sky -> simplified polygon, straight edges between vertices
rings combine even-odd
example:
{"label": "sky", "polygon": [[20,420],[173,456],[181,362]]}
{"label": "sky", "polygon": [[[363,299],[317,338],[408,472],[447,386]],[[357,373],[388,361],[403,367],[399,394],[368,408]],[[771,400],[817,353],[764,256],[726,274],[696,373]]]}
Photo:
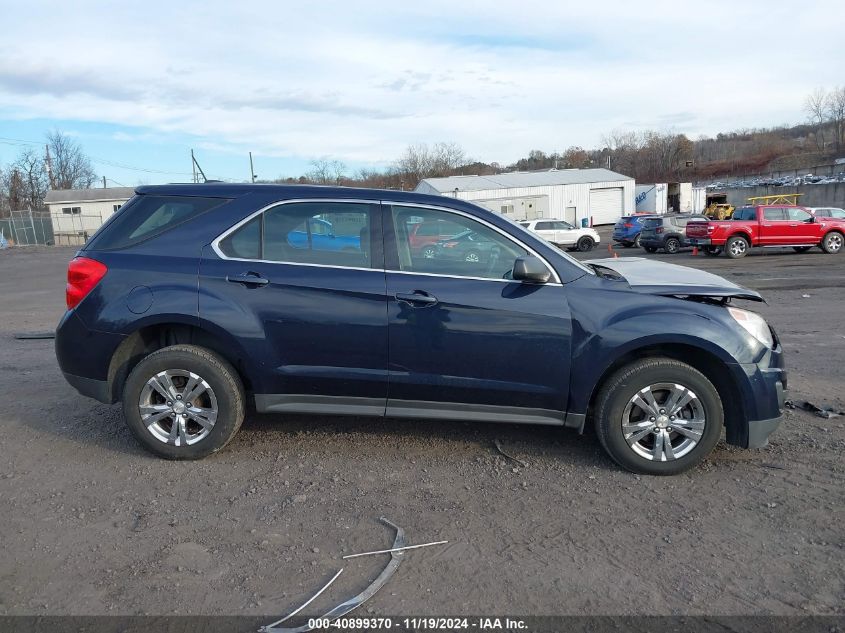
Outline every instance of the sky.
{"label": "sky", "polygon": [[563,152],[568,146],[597,147],[609,131],[653,129],[682,132],[693,138],[736,129],[798,123],[806,119],[802,104],[811,90],[845,85],[845,11],[840,0],[729,2],[567,1],[301,2],[254,0],[247,2],[69,2],[0,0],[4,36],[0,40],[0,165],[9,164],[23,147],[41,147],[46,131],[57,129],[75,137],[111,186],[190,180],[192,148],[209,179],[249,180],[249,151],[253,153],[256,176],[265,179],[304,174],[312,160],[325,158],[344,162],[350,175],[360,168],[385,168],[412,143],[456,142],[474,159],[508,165],[534,149]]}

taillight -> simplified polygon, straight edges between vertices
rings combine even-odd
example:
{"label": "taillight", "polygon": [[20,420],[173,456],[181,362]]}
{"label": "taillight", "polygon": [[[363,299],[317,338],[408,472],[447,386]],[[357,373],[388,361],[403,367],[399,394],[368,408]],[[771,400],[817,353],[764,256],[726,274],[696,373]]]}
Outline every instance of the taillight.
{"label": "taillight", "polygon": [[105,275],[108,269],[104,264],[95,260],[83,257],[75,257],[68,265],[66,292],[66,303],[69,310],[75,308],[99,282]]}
{"label": "taillight", "polygon": [[659,234],[664,232],[664,227],[660,226],[658,227],[656,227],[655,232]]}
{"label": "taillight", "polygon": [[709,233],[715,231],[717,227],[714,225],[708,225],[707,228],[707,232]]}
{"label": "taillight", "polygon": [[633,228],[635,224],[627,222],[622,225],[626,228]]}

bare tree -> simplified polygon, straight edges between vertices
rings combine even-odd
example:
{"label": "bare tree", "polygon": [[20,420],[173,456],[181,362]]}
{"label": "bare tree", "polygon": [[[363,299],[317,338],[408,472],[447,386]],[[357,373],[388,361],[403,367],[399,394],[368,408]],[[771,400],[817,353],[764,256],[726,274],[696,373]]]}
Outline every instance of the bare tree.
{"label": "bare tree", "polygon": [[51,183],[53,189],[78,189],[89,188],[97,178],[90,159],[85,155],[80,145],[70,137],[57,130],[47,133],[48,146],[51,157],[52,171]]}
{"label": "bare tree", "polygon": [[827,96],[826,103],[827,107],[828,119],[833,128],[834,140],[837,152],[841,151],[845,144],[845,86],[833,89]]}
{"label": "bare tree", "polygon": [[809,120],[815,131],[815,140],[818,149],[824,151],[824,131],[827,115],[828,96],[825,90],[821,88],[817,88],[806,97],[804,108],[808,115]]}
{"label": "bare tree", "polygon": [[446,143],[440,142],[430,148],[424,143],[408,146],[403,154],[393,165],[393,171],[404,180],[405,184],[411,187],[415,186],[420,180],[431,177],[439,177],[452,175],[462,166],[467,163],[468,159],[463,149],[455,143]]}
{"label": "bare tree", "polygon": [[305,174],[308,180],[317,184],[328,185],[338,185],[344,177],[346,166],[342,161],[337,160],[333,160],[324,157],[322,158],[313,160],[310,162],[312,169]]}
{"label": "bare tree", "polygon": [[25,149],[19,156],[11,168],[17,176],[10,182],[16,191],[12,192],[18,209],[26,208],[37,209],[43,207],[45,198],[49,185],[47,172],[43,157],[32,149]]}

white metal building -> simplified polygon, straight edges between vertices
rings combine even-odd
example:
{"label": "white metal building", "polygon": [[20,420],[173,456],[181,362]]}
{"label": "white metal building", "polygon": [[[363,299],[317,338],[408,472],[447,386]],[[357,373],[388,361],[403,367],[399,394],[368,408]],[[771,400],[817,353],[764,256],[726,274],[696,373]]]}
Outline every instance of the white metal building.
{"label": "white metal building", "polygon": [[570,169],[533,172],[515,172],[486,176],[459,176],[423,179],[416,188],[417,192],[450,196],[473,202],[515,220],[543,218],[556,218],[580,225],[585,218],[588,225],[612,224],[624,213],[632,213],[635,208],[635,180],[607,169]]}
{"label": "white metal building", "polygon": [[49,190],[45,198],[45,203],[49,210],[53,227],[55,244],[82,244],[114,213],[130,198],[134,195],[134,187],[117,187],[111,188],[60,190]]}

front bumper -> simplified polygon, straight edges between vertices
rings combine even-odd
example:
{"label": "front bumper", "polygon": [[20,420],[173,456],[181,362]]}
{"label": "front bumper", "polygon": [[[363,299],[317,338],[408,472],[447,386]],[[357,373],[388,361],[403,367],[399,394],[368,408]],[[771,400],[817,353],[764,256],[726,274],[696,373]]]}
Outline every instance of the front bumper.
{"label": "front bumper", "polygon": [[769,436],[778,428],[784,417],[784,406],[787,388],[787,373],[784,368],[782,348],[779,343],[774,349],[768,351],[760,363],[752,364],[732,364],[728,366],[732,372],[739,387],[742,403],[742,416],[727,425],[727,442],[746,448],[759,448],[767,445]]}

